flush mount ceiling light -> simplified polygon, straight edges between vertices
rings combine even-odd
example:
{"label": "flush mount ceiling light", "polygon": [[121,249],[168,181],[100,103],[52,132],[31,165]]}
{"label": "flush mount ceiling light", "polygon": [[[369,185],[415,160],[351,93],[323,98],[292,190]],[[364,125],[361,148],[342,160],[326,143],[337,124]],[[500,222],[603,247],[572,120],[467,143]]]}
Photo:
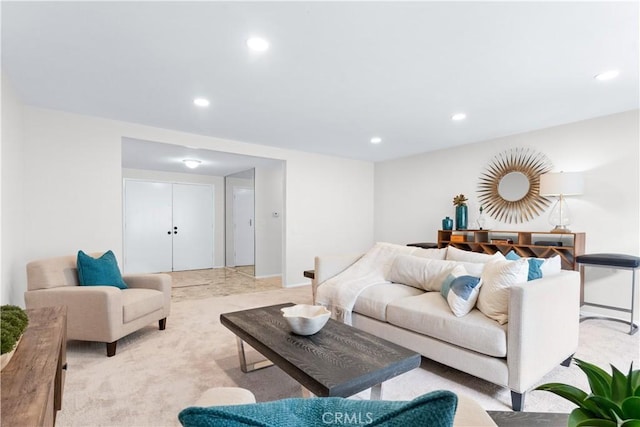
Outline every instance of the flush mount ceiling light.
{"label": "flush mount ceiling light", "polygon": [[246,42],[247,46],[252,50],[260,52],[266,51],[269,47],[269,42],[265,39],[258,37],[251,37],[253,38],[249,38]]}
{"label": "flush mount ceiling light", "polygon": [[600,81],[604,81],[609,80],[616,78],[619,74],[619,70],[609,70],[602,73],[596,75],[594,78]]}
{"label": "flush mount ceiling light", "polygon": [[197,168],[202,162],[200,160],[190,159],[184,159],[183,162],[188,168],[193,169]]}
{"label": "flush mount ceiling light", "polygon": [[199,97],[200,98],[195,98],[193,102],[196,106],[203,107],[207,107],[210,105],[210,101],[209,100],[205,98]]}
{"label": "flush mount ceiling light", "polygon": [[451,116],[451,120],[454,121],[460,121],[466,119],[466,117],[467,117],[465,113],[456,113]]}
{"label": "flush mount ceiling light", "polygon": [[382,138],[378,137],[372,137],[370,141],[373,144],[378,144],[382,142]]}

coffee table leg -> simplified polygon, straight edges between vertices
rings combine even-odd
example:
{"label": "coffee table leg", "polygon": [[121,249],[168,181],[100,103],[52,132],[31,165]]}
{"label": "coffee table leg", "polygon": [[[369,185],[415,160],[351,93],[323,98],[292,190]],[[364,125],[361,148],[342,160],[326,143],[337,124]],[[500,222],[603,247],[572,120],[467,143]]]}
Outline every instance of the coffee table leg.
{"label": "coffee table leg", "polygon": [[382,398],[382,385],[381,383],[371,387],[370,396],[370,400],[381,400]]}
{"label": "coffee table leg", "polygon": [[267,359],[248,364],[247,365],[244,347],[244,342],[238,337],[236,337],[237,341],[237,345],[240,365],[241,371],[245,373],[251,372],[256,370],[268,367],[273,365],[273,363]]}

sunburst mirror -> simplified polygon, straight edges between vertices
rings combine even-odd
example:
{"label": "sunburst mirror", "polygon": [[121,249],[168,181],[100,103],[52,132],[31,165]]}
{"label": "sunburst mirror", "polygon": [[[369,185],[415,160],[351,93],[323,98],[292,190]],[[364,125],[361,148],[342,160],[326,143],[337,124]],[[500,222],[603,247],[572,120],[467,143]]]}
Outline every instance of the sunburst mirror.
{"label": "sunburst mirror", "polygon": [[492,160],[480,177],[478,188],[478,197],[484,213],[499,221],[509,223],[520,223],[529,221],[540,215],[550,205],[550,200],[539,195],[539,178],[541,174],[548,172],[552,169],[552,164],[545,155],[528,148],[514,148],[500,153]]}

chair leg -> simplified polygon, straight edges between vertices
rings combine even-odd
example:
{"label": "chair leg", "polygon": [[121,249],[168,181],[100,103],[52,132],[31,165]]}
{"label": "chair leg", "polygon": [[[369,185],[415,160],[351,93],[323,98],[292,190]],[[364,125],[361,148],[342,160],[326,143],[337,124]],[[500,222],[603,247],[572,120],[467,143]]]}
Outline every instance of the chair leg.
{"label": "chair leg", "polygon": [[561,361],[561,365],[565,367],[569,367],[573,358],[574,354],[573,354],[570,356],[562,362]]}
{"label": "chair leg", "polygon": [[512,407],[513,411],[521,412],[523,409],[524,403],[525,393],[519,393],[512,391],[511,392]]}
{"label": "chair leg", "polygon": [[114,356],[116,353],[117,340],[115,341],[110,343],[106,343],[107,352],[107,356],[110,357]]}
{"label": "chair leg", "polygon": [[166,318],[164,318],[159,320],[159,330],[165,330],[166,328]]}

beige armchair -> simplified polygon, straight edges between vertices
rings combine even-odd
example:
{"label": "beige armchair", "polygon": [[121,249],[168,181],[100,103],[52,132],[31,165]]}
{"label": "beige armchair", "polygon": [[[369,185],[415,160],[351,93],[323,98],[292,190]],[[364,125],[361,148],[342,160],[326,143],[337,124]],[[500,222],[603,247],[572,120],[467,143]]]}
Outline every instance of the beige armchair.
{"label": "beige armchair", "polygon": [[[159,329],[164,330],[166,326],[166,319],[170,312],[171,294],[171,277],[166,274],[123,275],[123,279],[129,288],[122,290],[113,286],[79,286],[75,256],[73,255],[33,261],[27,264],[27,281],[28,289],[25,293],[25,302],[28,309],[50,306],[68,306],[67,338],[75,340],[105,342],[108,356],[115,356],[117,340],[155,321],[159,321]],[[91,254],[96,257],[102,254]]]}

